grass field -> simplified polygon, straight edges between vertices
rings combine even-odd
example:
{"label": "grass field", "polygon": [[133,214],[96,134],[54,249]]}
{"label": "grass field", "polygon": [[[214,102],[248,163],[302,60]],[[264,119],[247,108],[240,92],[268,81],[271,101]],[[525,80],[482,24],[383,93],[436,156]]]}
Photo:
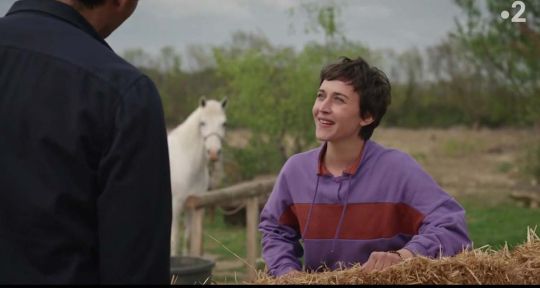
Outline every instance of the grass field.
{"label": "grass field", "polygon": [[477,248],[488,244],[498,251],[506,243],[511,248],[526,241],[527,231],[527,227],[533,228],[538,227],[537,234],[540,232],[540,209],[533,209],[520,207],[517,203],[508,201],[501,203],[487,205],[482,201],[478,199],[462,199],[461,202],[466,211],[469,232],[475,248]]}

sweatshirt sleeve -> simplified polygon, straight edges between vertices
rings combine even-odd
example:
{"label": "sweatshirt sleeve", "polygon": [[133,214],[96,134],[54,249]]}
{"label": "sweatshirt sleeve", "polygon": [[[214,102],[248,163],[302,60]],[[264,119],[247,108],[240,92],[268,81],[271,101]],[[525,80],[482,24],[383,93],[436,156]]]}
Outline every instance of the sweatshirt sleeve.
{"label": "sweatshirt sleeve", "polygon": [[170,233],[172,209],[168,152],[164,119],[159,95],[150,79],[143,76],[120,95],[111,121],[112,129],[109,147],[101,161],[99,171],[101,190],[97,203],[98,231],[98,249],[100,273],[100,284],[170,284]]}
{"label": "sweatshirt sleeve", "polygon": [[269,274],[276,276],[280,276],[292,270],[302,271],[300,259],[303,255],[303,249],[299,242],[300,236],[298,229],[289,223],[296,221],[295,216],[291,213],[290,208],[293,203],[290,192],[288,187],[285,173],[287,165],[287,162],[278,176],[272,192],[262,211],[259,229],[262,234],[262,255],[267,265]]}
{"label": "sweatshirt sleeve", "polygon": [[409,204],[423,214],[424,218],[419,228],[418,234],[413,237],[404,247],[415,254],[433,258],[441,256],[452,256],[457,254],[470,247],[471,242],[468,236],[467,227],[465,219],[465,212],[458,202],[448,194],[410,157],[407,165],[408,172],[405,187],[405,194]]}

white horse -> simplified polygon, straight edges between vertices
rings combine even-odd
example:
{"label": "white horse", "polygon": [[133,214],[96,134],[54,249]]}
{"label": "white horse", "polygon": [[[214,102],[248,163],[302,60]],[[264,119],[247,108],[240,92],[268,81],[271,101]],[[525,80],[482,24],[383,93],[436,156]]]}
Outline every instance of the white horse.
{"label": "white horse", "polygon": [[[209,184],[209,174],[208,163],[219,160],[225,131],[226,116],[225,109],[227,102],[226,98],[220,102],[215,100],[207,100],[201,98],[199,107],[181,124],[169,133],[168,138],[173,206],[173,217],[171,233],[171,255],[179,255],[177,240],[181,237],[178,232],[183,206],[188,194],[202,193],[208,190]],[[190,219],[184,217],[185,228],[182,249],[183,254],[187,254],[187,243],[190,233]]]}

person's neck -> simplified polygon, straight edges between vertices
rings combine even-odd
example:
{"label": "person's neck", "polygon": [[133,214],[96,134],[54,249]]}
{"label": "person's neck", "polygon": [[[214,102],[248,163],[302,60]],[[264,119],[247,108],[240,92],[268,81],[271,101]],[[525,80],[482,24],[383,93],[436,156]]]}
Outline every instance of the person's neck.
{"label": "person's neck", "polygon": [[362,151],[365,144],[365,141],[359,137],[348,141],[332,142],[327,142],[327,148],[324,161],[327,169],[335,175],[334,171],[335,172],[340,171],[339,174],[344,170],[348,168],[360,155]]}
{"label": "person's neck", "polygon": [[94,29],[103,40],[108,37],[114,29],[110,29],[110,27],[107,14],[97,11],[103,7],[97,7],[93,9],[88,9],[79,4],[75,4],[72,0],[56,0],[70,6],[78,12]]}
{"label": "person's neck", "polygon": [[87,9],[79,12],[81,13],[81,14],[90,24],[103,39],[107,38],[111,33],[112,32],[110,28],[106,23],[108,22],[104,21],[103,16],[104,15],[97,13],[95,13],[91,10]]}

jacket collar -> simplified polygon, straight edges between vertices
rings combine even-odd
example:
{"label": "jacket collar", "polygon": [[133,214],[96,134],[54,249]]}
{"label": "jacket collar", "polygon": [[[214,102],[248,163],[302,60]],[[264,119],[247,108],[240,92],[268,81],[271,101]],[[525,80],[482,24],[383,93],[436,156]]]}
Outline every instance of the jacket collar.
{"label": "jacket collar", "polygon": [[[325,141],[320,150],[318,160],[317,174],[320,176],[332,176],[332,175],[326,167],[325,163],[324,162],[324,157],[326,153],[327,147],[327,141],[326,143]],[[343,172],[344,175],[355,175],[359,167],[363,157],[365,153],[364,153],[369,142],[369,140],[368,140],[364,142],[364,144],[363,148],[360,154],[350,166],[346,169]]]}
{"label": "jacket collar", "polygon": [[112,50],[112,49],[83,16],[70,6],[60,2],[52,0],[22,0],[15,2],[6,15],[7,16],[22,12],[39,13],[45,14],[62,20],[78,28],[88,34],[107,47]]}

